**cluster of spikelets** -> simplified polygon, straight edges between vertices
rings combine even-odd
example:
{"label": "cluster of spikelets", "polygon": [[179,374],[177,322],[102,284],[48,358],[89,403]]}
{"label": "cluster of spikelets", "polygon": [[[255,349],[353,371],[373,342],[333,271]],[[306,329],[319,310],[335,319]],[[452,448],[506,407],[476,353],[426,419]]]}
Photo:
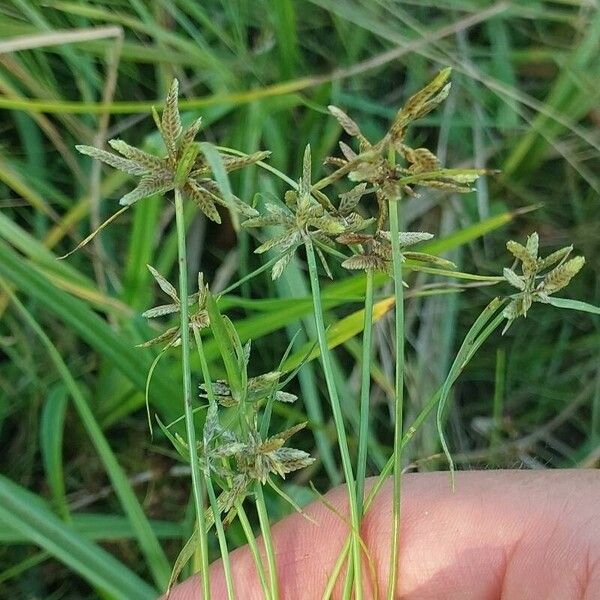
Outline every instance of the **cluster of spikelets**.
{"label": "cluster of spikelets", "polygon": [[[348,135],[357,142],[355,149],[340,141],[341,157],[330,157],[325,161],[336,170],[313,184],[310,147],[306,148],[301,179],[295,188],[287,192],[282,203],[267,202],[262,215],[213,180],[215,164],[227,173],[268,158],[269,151],[240,156],[218,151],[208,144],[195,142],[202,123],[199,118],[183,128],[178,106],[178,82],[173,80],[161,117],[153,110],[154,121],[166,148],[166,156],[155,156],[117,139],[108,142],[118,154],[88,146],[78,146],[79,151],[140,179],[136,187],[121,198],[120,203],[127,207],[148,196],[175,191],[194,203],[210,220],[221,222],[217,204],[243,215],[245,228],[279,227],[281,231],[258,245],[257,254],[272,250],[280,254],[272,269],[272,279],[279,278],[299,247],[312,244],[328,276],[333,276],[325,255],[341,258],[341,265],[348,269],[383,271],[391,275],[392,247],[390,232],[385,229],[389,203],[406,195],[415,195],[415,185],[457,192],[470,192],[472,183],[487,170],[442,168],[439,159],[427,148],[411,148],[405,140],[408,125],[436,108],[448,96],[450,69],[445,69],[401,107],[383,139],[371,144],[351,117],[335,106],[328,107]],[[241,393],[222,380],[201,388],[201,397],[208,399],[207,417],[198,450],[204,472],[229,482],[219,498],[220,509],[229,513],[255,480],[264,483],[273,473],[281,476],[309,465],[314,461],[306,452],[284,446],[290,437],[305,426],[304,422],[275,435],[267,435],[264,418],[259,428],[259,410],[276,402],[294,402],[297,397],[282,391],[282,373],[278,370],[251,379],[247,375],[249,344],[241,351],[234,348],[244,387]],[[538,257],[538,235],[530,235],[525,246],[509,241],[507,248],[521,264],[521,274],[505,268],[504,277],[516,290],[504,312],[508,326],[520,315],[525,315],[533,302],[547,302],[549,295],[563,288],[583,266],[584,258],[567,259],[573,247],[564,248],[543,259]],[[442,268],[455,267],[448,261],[410,248],[433,237],[427,232],[403,232],[399,233],[400,260],[409,259],[417,264],[429,263]],[[211,325],[206,303],[210,293],[200,274],[197,291],[185,300],[190,308],[189,327],[197,332]],[[180,312],[182,300],[173,286],[151,266],[151,274],[171,302],[152,308],[143,314],[150,319]],[[244,410],[244,436],[221,425],[218,417],[218,405]],[[160,344],[167,348],[181,344],[181,327],[172,327],[141,346]],[[352,187],[339,195],[335,205],[322,190],[346,177]],[[183,455],[188,456],[184,440],[162,428]],[[368,215],[376,204],[375,217],[361,215],[360,205],[372,196],[377,202],[368,204],[365,211]],[[350,251],[349,257],[335,249],[337,243]]]}
{"label": "cluster of spikelets", "polygon": [[[447,97],[450,87],[449,79],[450,69],[444,69],[427,86],[412,96],[398,112],[388,131],[382,139],[373,144],[363,135],[358,125],[338,107],[330,106],[330,112],[338,121],[346,133],[357,141],[357,152],[345,143],[339,142],[343,158],[329,157],[325,163],[337,167],[334,172],[313,184],[311,176],[311,162],[310,147],[305,148],[302,177],[296,190],[288,191],[283,206],[267,202],[265,215],[249,219],[242,225],[249,227],[281,226],[283,232],[267,240],[256,249],[257,254],[274,249],[280,253],[280,259],[273,265],[272,275],[274,279],[280,276],[298,247],[307,243],[313,244],[327,274],[332,276],[325,257],[326,253],[335,254],[332,247],[337,243],[347,246],[354,254],[342,261],[342,266],[349,269],[373,269],[391,274],[390,266],[392,257],[390,233],[384,229],[389,201],[398,199],[406,194],[415,195],[414,186],[434,187],[457,192],[471,192],[470,184],[487,171],[480,169],[444,169],[435,155],[426,148],[411,148],[405,142],[407,127],[413,121],[426,115]],[[338,196],[337,208],[321,190],[346,177],[354,187]],[[408,258],[418,262],[434,263],[438,266],[451,267],[452,263],[424,253],[403,251],[401,259]],[[399,235],[401,249],[429,239],[433,236],[424,232],[404,232]],[[358,205],[374,194],[377,204],[377,218],[362,217]],[[404,160],[403,164],[396,164],[389,156],[397,154]],[[373,226],[375,231],[366,232]]]}
{"label": "cluster of spikelets", "polygon": [[567,260],[573,249],[572,245],[560,249],[543,258],[538,256],[539,242],[539,236],[535,232],[527,237],[526,246],[514,241],[507,242],[507,248],[520,266],[521,274],[517,274],[512,268],[505,268],[503,272],[505,280],[519,291],[511,297],[510,303],[506,307],[503,313],[507,320],[504,332],[508,329],[514,320],[520,316],[526,316],[533,302],[548,303],[551,295],[567,286],[571,280],[581,269],[585,263],[585,257],[579,256]]}
{"label": "cluster of spikelets", "polygon": [[[209,390],[205,384],[200,384],[200,398],[208,400],[208,408],[201,442],[197,442],[201,464],[207,475],[217,475],[222,481],[231,480],[233,485],[220,496],[220,508],[225,511],[230,511],[234,503],[243,498],[252,482],[256,480],[264,484],[272,473],[284,477],[288,473],[310,465],[314,460],[307,452],[284,446],[285,442],[295,433],[306,427],[306,422],[264,438],[258,428],[258,415],[260,409],[273,402],[294,403],[298,397],[281,389],[293,378],[295,372],[283,379],[282,371],[272,371],[256,377],[248,377],[247,373],[250,354],[250,341],[237,356],[238,367],[245,385],[241,393],[232,390],[226,381],[220,380],[212,383]],[[189,328],[198,332],[210,326],[210,319],[206,304],[210,293],[201,273],[198,277],[198,291],[188,297],[190,312]],[[155,306],[142,314],[148,318],[156,318],[180,312],[181,302],[173,285],[152,267],[148,266],[159,287],[171,299],[171,303]],[[218,405],[227,408],[238,407],[243,403],[245,407],[246,436],[243,440],[239,434],[222,426],[218,416]],[[181,344],[181,326],[169,328],[154,338],[140,345],[144,347],[162,345],[164,349]],[[190,457],[187,444],[178,434],[168,435],[184,458]],[[231,465],[230,460],[235,460],[235,468]]]}
{"label": "cluster of spikelets", "polygon": [[[249,486],[255,480],[265,483],[272,473],[281,476],[309,465],[314,461],[306,452],[284,446],[287,440],[307,424],[303,423],[269,436],[258,430],[258,408],[272,401],[295,402],[297,396],[281,391],[281,372],[273,372],[257,377],[243,379],[247,382],[241,398],[233,395],[225,381],[213,382],[210,396],[217,401],[209,403],[202,439],[198,446],[201,464],[207,475],[216,475],[223,481],[232,481],[218,499],[222,510],[229,511],[235,503],[244,497]],[[257,211],[230,193],[224,194],[212,177],[214,165],[210,165],[201,143],[195,141],[202,125],[199,118],[183,129],[178,104],[178,81],[174,80],[165,101],[162,117],[153,109],[154,121],[166,147],[166,156],[155,156],[119,140],[110,140],[109,144],[119,155],[89,146],[76,146],[79,151],[128,174],[140,177],[138,185],[120,199],[120,205],[129,206],[149,196],[177,190],[186,199],[193,201],[208,218],[220,224],[221,218],[215,205],[221,205],[246,217],[258,217]],[[199,273],[197,290],[185,300],[189,307],[189,329],[200,331],[211,325],[206,304],[210,291]],[[164,317],[180,312],[182,302],[175,287],[152,266],[147,266],[160,288],[169,298],[170,302],[151,308],[142,314],[148,318]],[[248,405],[254,408],[245,417],[246,430],[244,437],[222,426],[218,419],[217,402],[223,406]],[[218,152],[218,159],[225,171],[230,172],[258,162],[269,156],[270,152],[257,152],[251,155],[240,157]],[[171,327],[139,346],[161,345],[164,349],[181,345],[181,326]],[[177,434],[160,425],[183,457],[189,458],[187,443]],[[239,370],[247,372],[249,349],[248,345],[239,360]],[[207,398],[206,389],[202,388],[201,396]]]}
{"label": "cluster of spikelets", "polygon": [[[224,195],[211,177],[212,169],[203,152],[203,146],[195,141],[201,127],[201,118],[197,119],[184,129],[182,124],[178,106],[178,81],[174,79],[165,101],[162,119],[153,108],[154,121],[166,147],[167,155],[163,157],[152,155],[121,140],[113,139],[108,142],[120,155],[90,146],[80,145],[76,148],[81,152],[123,172],[140,177],[139,185],[119,199],[122,206],[129,206],[140,200],[156,194],[164,194],[177,188],[185,197],[195,202],[199,209],[211,220],[220,223],[221,218],[215,204],[219,204],[249,217],[256,216],[256,211],[247,204],[231,194]],[[226,172],[233,171],[267,158],[270,152],[257,152],[244,157],[237,157],[226,154],[220,154],[220,159]]]}

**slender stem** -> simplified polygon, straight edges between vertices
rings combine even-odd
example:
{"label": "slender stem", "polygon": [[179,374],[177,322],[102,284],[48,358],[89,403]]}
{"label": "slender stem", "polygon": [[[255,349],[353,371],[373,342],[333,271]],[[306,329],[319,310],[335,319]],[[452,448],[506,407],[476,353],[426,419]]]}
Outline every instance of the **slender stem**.
{"label": "slender stem", "polygon": [[[325,590],[322,596],[322,600],[328,600],[330,599],[344,563],[349,553],[351,544],[351,535],[346,540],[342,549],[339,554],[333,569],[328,578]],[[349,563],[350,566],[353,563]]]}
{"label": "slender stem", "polygon": [[221,556],[223,566],[227,592],[227,596],[228,600],[235,600],[235,596],[229,554],[226,537],[212,480],[208,476],[205,478],[206,482],[207,491],[212,511],[213,511],[215,525]]}
{"label": "slender stem", "polygon": [[502,415],[504,395],[505,372],[506,358],[506,354],[504,349],[498,349],[496,355],[495,384],[493,402],[493,407],[492,420],[493,426],[490,438],[490,451],[493,457],[500,442],[500,436],[502,428]]}
{"label": "slender stem", "polygon": [[181,339],[183,375],[184,403],[184,408],[187,440],[190,456],[192,484],[200,544],[200,551],[202,567],[201,577],[202,581],[203,597],[206,599],[210,598],[210,586],[208,568],[208,551],[203,501],[204,493],[197,452],[192,401],[192,391],[190,357],[189,330],[189,320],[187,266],[185,224],[183,201],[180,190],[175,189],[175,208],[178,246],[179,280],[179,292],[181,311]]}
{"label": "slender stem", "polygon": [[366,473],[368,440],[369,436],[370,383],[371,379],[370,367],[371,363],[372,328],[374,293],[374,272],[370,267],[366,272],[365,310],[362,349],[361,382],[359,436],[357,467],[357,511],[362,517],[362,512],[364,500],[364,485]]}
{"label": "slender stem", "polygon": [[[447,379],[454,383],[480,347],[495,330],[500,326],[504,319],[501,311],[492,319],[496,311],[500,308],[503,302],[495,298],[484,310],[468,332],[455,359],[455,363],[448,374]],[[402,449],[410,442],[427,417],[440,402],[444,386],[441,386],[429,400],[403,435],[401,445]],[[364,513],[368,511],[373,501],[390,474],[393,470],[395,456],[391,456],[378,477],[368,494],[364,504]],[[351,538],[348,537],[334,568],[338,568],[338,564],[343,561],[349,550]],[[326,590],[332,590],[334,584],[331,580],[331,574]]]}
{"label": "slender stem", "polygon": [[265,600],[273,600],[268,586],[263,564],[253,531],[247,516],[241,502],[236,503],[238,517],[245,534],[249,548],[253,557],[263,592]]}
{"label": "slender stem", "polygon": [[[204,474],[204,480],[207,490],[209,500],[213,514],[224,572],[224,576],[226,584],[228,600],[235,600],[232,574],[226,537],[217,500],[212,481],[209,472]],[[200,331],[197,327],[193,327],[193,332],[200,361],[204,384],[206,388],[210,405],[216,405],[216,401],[211,383],[212,381],[205,353],[204,352],[203,343]]]}
{"label": "slender stem", "polygon": [[390,231],[392,247],[395,302],[395,329],[396,351],[395,378],[395,400],[394,407],[395,411],[393,463],[393,505],[392,534],[390,560],[390,571],[387,594],[388,600],[394,600],[396,593],[398,575],[397,571],[401,512],[401,488],[403,412],[404,374],[404,306],[402,272],[402,258],[400,246],[399,231],[398,200],[389,200],[389,209]]}
{"label": "slender stem", "polygon": [[326,336],[323,318],[320,288],[316,261],[313,246],[310,239],[306,239],[305,243],[314,309],[314,315],[323,368],[337,434],[338,442],[346,484],[348,489],[348,498],[350,511],[353,540],[352,545],[354,569],[356,586],[356,600],[362,599],[361,549],[358,540],[360,533],[360,521],[356,499],[355,482],[341,408],[334,377]]}
{"label": "slender stem", "polygon": [[[349,560],[347,566],[344,582],[344,586],[342,592],[342,600],[351,600],[354,583],[354,565],[353,560]],[[351,536],[348,538],[352,548],[353,540],[353,536]]]}
{"label": "slender stem", "polygon": [[465,338],[451,367],[449,374],[443,384],[437,409],[436,423],[442,449],[448,461],[451,475],[451,480],[454,488],[454,464],[443,431],[443,421],[444,411],[452,386],[467,362],[484,341],[500,324],[505,319],[501,311],[490,323],[491,318],[501,305],[503,301],[499,298],[495,298],[484,309]]}
{"label": "slender stem", "polygon": [[[217,294],[220,297],[230,293],[243,284],[266,270],[273,266],[276,261],[280,259],[280,255],[277,255],[253,271],[248,273],[238,280],[230,285],[222,291]],[[502,277],[498,279],[503,280]]]}
{"label": "slender stem", "polygon": [[261,484],[257,481],[254,486],[256,500],[256,504],[261,531],[263,538],[269,571],[269,578],[271,597],[274,600],[279,599],[279,588],[277,570],[276,566],[274,549],[272,540],[270,527],[263,490]]}

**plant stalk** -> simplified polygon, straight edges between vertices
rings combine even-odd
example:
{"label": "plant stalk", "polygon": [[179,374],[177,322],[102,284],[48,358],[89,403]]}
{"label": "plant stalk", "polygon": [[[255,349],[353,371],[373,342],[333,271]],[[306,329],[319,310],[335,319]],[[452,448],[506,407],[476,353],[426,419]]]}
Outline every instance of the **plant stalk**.
{"label": "plant stalk", "polygon": [[192,401],[192,391],[190,357],[188,290],[186,241],[184,211],[182,195],[180,189],[175,189],[175,210],[178,248],[179,285],[181,328],[182,370],[184,397],[184,407],[187,442],[189,448],[192,482],[192,486],[200,544],[200,552],[202,567],[201,579],[202,583],[203,597],[206,599],[210,598],[210,587],[208,567],[208,550],[203,502],[204,494],[203,483],[198,459]]}
{"label": "plant stalk", "polygon": [[387,596],[388,600],[393,600],[396,594],[400,527],[401,515],[401,488],[403,412],[404,372],[404,306],[402,272],[402,256],[400,247],[399,232],[398,199],[389,199],[389,210],[390,232],[392,248],[395,303],[395,391],[394,414],[393,477],[393,501],[392,534],[390,556],[390,566]]}
{"label": "plant stalk", "polygon": [[374,295],[374,272],[372,268],[367,268],[366,273],[365,310],[362,346],[361,387],[359,427],[359,437],[356,486],[357,492],[357,509],[359,516],[362,516],[364,500],[364,485],[366,473],[369,429],[370,387],[371,375],[370,370],[371,362],[372,330]]}
{"label": "plant stalk", "polygon": [[259,521],[267,558],[267,562],[269,570],[269,577],[270,593],[272,600],[278,600],[279,596],[279,590],[278,577],[276,565],[275,556],[270,527],[263,490],[260,482],[256,481],[254,487],[255,499]]}
{"label": "plant stalk", "polygon": [[[454,363],[446,379],[452,385],[454,384],[464,369],[481,346],[488,338],[502,323],[504,318],[501,312],[495,314],[504,302],[497,298],[490,302],[477,319],[465,337]],[[402,436],[401,447],[404,448],[412,439],[427,417],[440,402],[446,383],[442,386],[431,397],[412,423]],[[374,499],[393,470],[394,464],[394,456],[391,456],[369,491],[364,504],[364,513],[368,511]],[[328,580],[326,592],[323,598],[329,598],[335,584],[334,574],[338,573],[349,551],[351,538],[348,537],[334,567],[334,571]]]}
{"label": "plant stalk", "polygon": [[[204,478],[210,504],[213,512],[216,531],[222,560],[228,600],[235,600],[232,572],[226,537],[213,484],[209,472],[204,474]],[[209,401],[213,406],[217,404],[212,387],[212,382],[200,332],[197,327],[193,327],[193,332],[200,361],[204,384],[206,388]]]}
{"label": "plant stalk", "polygon": [[206,482],[207,492],[212,511],[213,511],[215,525],[224,572],[228,600],[236,600],[234,589],[233,580],[231,569],[231,565],[226,537],[213,484],[211,478],[206,476],[205,480]]}
{"label": "plant stalk", "polygon": [[253,531],[248,518],[241,502],[236,503],[238,518],[243,529],[248,543],[249,548],[254,560],[265,600],[273,600],[269,589],[263,564]]}
{"label": "plant stalk", "polygon": [[356,600],[362,600],[362,585],[361,548],[358,539],[360,532],[360,519],[356,499],[356,488],[341,408],[334,377],[324,324],[320,289],[318,273],[314,250],[312,243],[307,237],[305,243],[314,310],[314,315],[324,374],[332,409],[344,474],[347,486],[353,539],[352,544],[354,575],[355,579]]}

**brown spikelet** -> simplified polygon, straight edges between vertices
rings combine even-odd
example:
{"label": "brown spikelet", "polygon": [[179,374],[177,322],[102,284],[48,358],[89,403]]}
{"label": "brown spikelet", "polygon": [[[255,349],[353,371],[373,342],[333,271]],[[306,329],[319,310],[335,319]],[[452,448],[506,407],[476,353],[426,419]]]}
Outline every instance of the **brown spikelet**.
{"label": "brown spikelet", "polygon": [[560,249],[552,253],[546,257],[538,260],[538,270],[542,271],[567,258],[573,249],[572,245],[565,247]]}
{"label": "brown spikelet", "polygon": [[535,272],[537,266],[535,258],[531,256],[526,247],[517,242],[511,240],[506,243],[506,246],[509,251],[516,258],[521,261],[524,274]]}
{"label": "brown spikelet", "polygon": [[329,112],[333,115],[342,127],[347,134],[353,137],[357,137],[361,135],[360,129],[356,123],[343,111],[339,108],[333,105],[329,105],[328,108]]}
{"label": "brown spikelet", "polygon": [[585,258],[582,256],[578,256],[557,267],[547,274],[540,287],[546,294],[551,294],[567,286],[571,280],[581,269],[585,263]]}
{"label": "brown spikelet", "polygon": [[228,172],[240,169],[264,160],[269,157],[271,153],[268,151],[260,151],[242,157],[227,155],[222,155],[223,164]]}
{"label": "brown spikelet", "polygon": [[181,152],[185,153],[188,147],[193,143],[201,128],[202,122],[202,118],[201,117],[193,121],[191,125],[187,128],[183,134],[181,142]]}
{"label": "brown spikelet", "polygon": [[168,93],[165,102],[162,114],[161,127],[164,140],[170,155],[175,156],[177,143],[178,139],[182,132],[182,128],[178,105],[178,95],[179,85],[177,79],[173,79]]}
{"label": "brown spikelet", "polygon": [[173,182],[169,180],[169,177],[165,175],[156,175],[152,174],[142,177],[137,187],[122,197],[119,202],[123,206],[129,206],[142,199],[158,194],[162,194],[173,189]]}
{"label": "brown spikelet", "polygon": [[373,240],[373,235],[369,234],[357,233],[350,232],[339,235],[336,239],[337,242],[346,245],[364,244],[369,242]]}
{"label": "brown spikelet", "polygon": [[429,150],[425,148],[418,148],[413,151],[411,159],[408,160],[413,163],[409,169],[412,172],[418,172],[418,173],[438,170],[440,167],[440,163],[437,157]]}
{"label": "brown spikelet", "polygon": [[111,139],[108,142],[111,147],[125,157],[137,163],[148,172],[165,169],[163,160],[142,150],[128,144],[122,140],[118,139]]}
{"label": "brown spikelet", "polygon": [[367,254],[357,254],[349,258],[342,262],[341,266],[350,270],[363,270],[372,269],[378,271],[387,272],[389,265],[387,260],[380,256],[374,253]]}
{"label": "brown spikelet", "polygon": [[143,166],[132,160],[115,155],[111,153],[91,146],[81,145],[75,145],[76,149],[81,153],[101,161],[110,166],[126,173],[133,175],[144,175],[147,173],[147,169]]}
{"label": "brown spikelet", "polygon": [[217,223],[221,223],[221,218],[214,202],[212,195],[193,180],[189,179],[185,187],[184,191],[189,198],[193,200],[201,211],[211,220]]}

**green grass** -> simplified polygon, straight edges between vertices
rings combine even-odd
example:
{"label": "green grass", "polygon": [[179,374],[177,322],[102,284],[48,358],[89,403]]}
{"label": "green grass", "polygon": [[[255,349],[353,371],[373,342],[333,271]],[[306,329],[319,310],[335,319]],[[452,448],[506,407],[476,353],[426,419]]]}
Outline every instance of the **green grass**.
{"label": "green grass", "polygon": [[[173,76],[181,80],[183,124],[203,116],[203,140],[248,152],[271,149],[270,166],[298,180],[305,143],[312,144],[314,181],[327,173],[321,161],[336,150],[342,132],[325,108],[331,103],[347,110],[371,140],[380,138],[399,105],[442,67],[453,66],[452,96],[411,130],[411,143],[436,150],[448,167],[483,166],[503,171],[466,196],[429,193],[402,200],[401,227],[436,233],[422,248],[455,261],[459,273],[497,276],[512,261],[503,244],[538,229],[546,252],[571,242],[588,261],[565,295],[600,305],[599,145],[597,141],[600,11],[583,2],[496,3],[483,10],[478,2],[406,3],[392,11],[382,2],[307,0],[119,2],[109,12],[101,3],[6,0],[0,10],[0,246],[0,332],[0,596],[49,598],[152,597],[193,529],[189,474],[159,427],[150,438],[144,409],[146,376],[156,354],[133,346],[157,333],[140,315],[157,298],[145,265],[151,264],[172,281],[177,280],[177,240],[172,203],[156,197],[136,205],[100,234],[98,243],[58,261],[91,231],[90,219],[112,215],[127,179],[105,169],[95,183],[90,160],[75,153],[75,143],[92,144],[107,113],[109,137],[120,137],[151,152],[160,146],[147,110],[160,103]],[[463,369],[453,361],[474,321],[497,291],[475,280],[452,279],[475,289],[447,289],[445,280],[407,266],[404,311],[406,332],[404,422],[420,424],[403,449],[402,466],[415,463],[420,470],[447,468],[432,413],[441,387],[447,409],[440,417],[457,468],[598,466],[600,403],[600,321],[596,315],[537,304],[502,337],[495,330]],[[249,376],[273,369],[292,338],[294,346],[284,366],[290,372],[308,356],[309,361],[288,388],[301,398],[293,405],[275,403],[271,420],[276,431],[308,419],[295,444],[319,459],[307,472],[278,483],[300,505],[311,496],[299,491],[308,476],[322,493],[341,480],[339,454],[327,451],[337,435],[318,360],[309,275],[301,253],[276,283],[266,269],[220,299],[218,308],[234,321],[241,343],[253,340]],[[334,283],[321,278],[324,325],[331,358],[330,381],[337,389],[353,465],[357,458],[361,388],[365,275],[347,276],[333,259]],[[389,278],[375,273],[370,438],[366,475],[378,473],[393,446],[394,325]],[[265,264],[272,256],[253,254],[255,239],[226,219],[221,228],[186,210],[190,282],[199,268],[221,290]],[[167,424],[183,414],[178,354],[169,351],[157,366],[150,388],[150,408]],[[289,185],[255,165],[220,181],[257,208],[282,196]],[[223,363],[219,337],[206,336],[202,347],[213,379],[236,376],[235,356]],[[229,550],[244,542],[249,527],[260,531],[259,519],[252,510],[226,530]],[[266,485],[263,499],[272,522],[292,510],[283,498]],[[116,26],[124,30],[121,52],[106,59],[115,42]],[[82,36],[62,45],[56,32],[78,29]],[[219,556],[218,539],[209,535],[210,559]],[[194,352],[190,367],[197,377],[202,367]],[[114,95],[107,83],[116,74]]]}

